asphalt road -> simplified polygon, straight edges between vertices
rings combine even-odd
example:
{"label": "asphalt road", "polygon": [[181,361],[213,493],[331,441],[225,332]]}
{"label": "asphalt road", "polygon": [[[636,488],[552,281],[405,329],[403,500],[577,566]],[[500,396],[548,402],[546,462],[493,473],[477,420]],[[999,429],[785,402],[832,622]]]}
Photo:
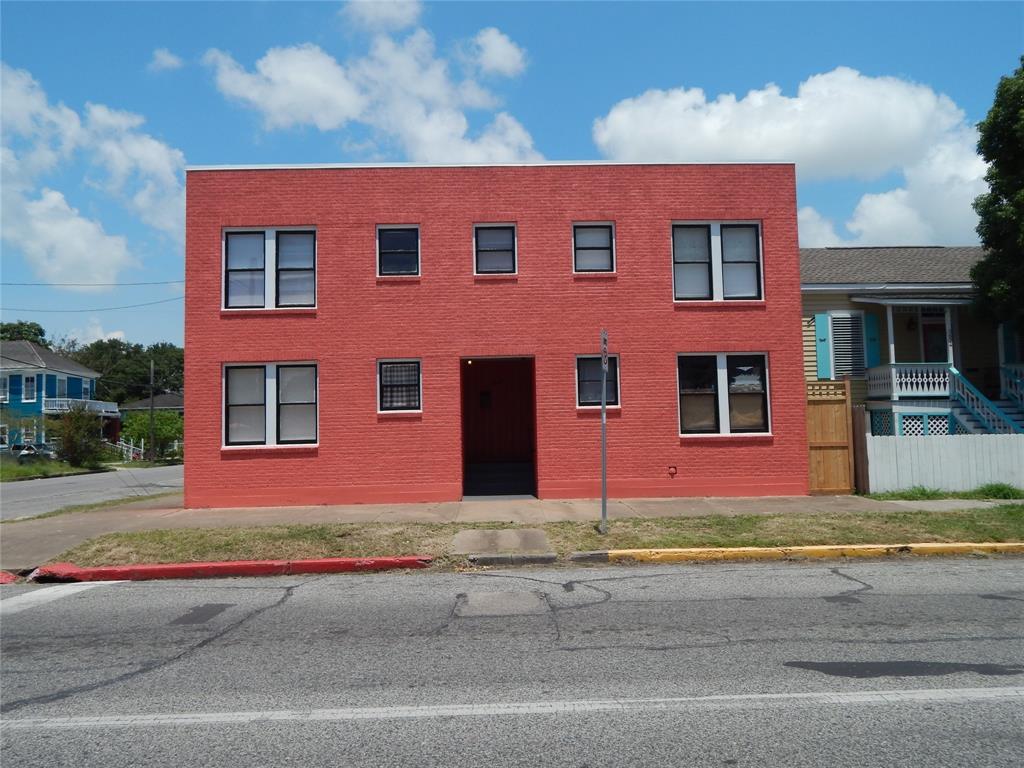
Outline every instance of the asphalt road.
{"label": "asphalt road", "polygon": [[23,517],[32,517],[68,506],[94,503],[136,496],[144,496],[183,488],[183,465],[139,469],[122,469],[110,472],[10,482],[4,483],[0,491],[0,521]]}
{"label": "asphalt road", "polygon": [[842,564],[765,564],[498,571],[460,574],[420,573],[0,588],[2,752],[6,765],[146,766],[501,766],[510,765],[577,766],[1019,766],[1024,752],[1024,559],[912,560]]}

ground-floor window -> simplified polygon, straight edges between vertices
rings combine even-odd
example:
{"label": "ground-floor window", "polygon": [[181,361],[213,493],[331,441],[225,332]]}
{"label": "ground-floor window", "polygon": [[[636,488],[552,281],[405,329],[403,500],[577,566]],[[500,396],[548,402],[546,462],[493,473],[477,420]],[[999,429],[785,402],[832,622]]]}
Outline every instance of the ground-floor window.
{"label": "ground-floor window", "polygon": [[5,447],[9,446],[9,440],[8,425],[4,424],[0,424],[0,446]]}
{"label": "ground-floor window", "polygon": [[26,426],[23,431],[22,443],[26,445],[34,445],[36,442],[36,427],[34,421],[30,426]]}
{"label": "ground-floor window", "polygon": [[[602,369],[601,356],[582,356],[577,358],[577,407],[592,407],[601,405],[601,391]],[[618,360],[617,356],[609,355],[605,392],[606,396],[606,406],[619,406],[619,391]]]}
{"label": "ground-floor window", "polygon": [[678,359],[679,421],[680,434],[710,434],[765,433],[770,431],[768,397],[767,358],[764,354],[679,354]]}
{"label": "ground-floor window", "polygon": [[422,389],[421,362],[417,360],[378,360],[378,408],[380,412],[412,411],[417,412],[422,410]]}
{"label": "ground-floor window", "polygon": [[[230,365],[224,367],[224,444],[231,446],[289,444],[315,444],[318,438],[317,366],[313,363],[300,363],[272,364]],[[268,404],[272,404],[273,409],[268,416]]]}

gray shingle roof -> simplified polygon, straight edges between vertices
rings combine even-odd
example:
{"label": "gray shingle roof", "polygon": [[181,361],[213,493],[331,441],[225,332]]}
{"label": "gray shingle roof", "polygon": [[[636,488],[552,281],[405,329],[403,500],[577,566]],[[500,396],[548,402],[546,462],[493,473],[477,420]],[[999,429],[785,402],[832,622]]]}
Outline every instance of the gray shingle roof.
{"label": "gray shingle roof", "polygon": [[28,341],[0,341],[0,369],[17,369],[34,368],[43,369],[56,373],[63,373],[86,378],[99,378],[101,374],[36,344]]}
{"label": "gray shingle roof", "polygon": [[[172,392],[155,394],[153,398],[153,404],[154,410],[183,410],[184,404],[184,399],[183,394]],[[119,406],[119,411],[145,411],[149,409],[150,405],[150,401],[148,397]]]}
{"label": "gray shingle roof", "polygon": [[800,248],[801,270],[801,283],[808,284],[944,283],[970,283],[970,268],[982,258],[983,250],[981,246],[957,247],[900,247]]}

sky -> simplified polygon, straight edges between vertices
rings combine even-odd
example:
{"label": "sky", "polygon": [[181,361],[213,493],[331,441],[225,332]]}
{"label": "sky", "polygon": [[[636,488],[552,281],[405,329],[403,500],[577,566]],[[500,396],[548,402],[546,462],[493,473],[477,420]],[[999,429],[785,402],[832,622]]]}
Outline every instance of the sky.
{"label": "sky", "polygon": [[782,160],[796,162],[801,246],[976,244],[972,199],[984,190],[985,163],[976,153],[977,132],[1000,77],[1014,71],[1024,50],[1024,3],[940,3],[400,2],[51,3],[3,1],[0,26],[2,159],[0,315],[4,321],[35,320],[53,337],[183,342],[184,172],[187,165],[344,162],[693,161]]}

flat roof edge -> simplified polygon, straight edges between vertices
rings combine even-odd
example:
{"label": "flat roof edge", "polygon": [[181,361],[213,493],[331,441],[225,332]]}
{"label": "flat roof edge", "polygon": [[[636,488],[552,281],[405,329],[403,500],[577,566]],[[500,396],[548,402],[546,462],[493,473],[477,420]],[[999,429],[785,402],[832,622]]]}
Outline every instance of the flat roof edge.
{"label": "flat roof edge", "polygon": [[771,160],[715,161],[596,161],[548,161],[492,163],[425,163],[403,162],[373,163],[242,164],[232,165],[186,165],[186,172],[199,171],[280,170],[343,169],[407,168],[538,167],[581,166],[680,166],[753,165],[795,165],[795,161]]}

